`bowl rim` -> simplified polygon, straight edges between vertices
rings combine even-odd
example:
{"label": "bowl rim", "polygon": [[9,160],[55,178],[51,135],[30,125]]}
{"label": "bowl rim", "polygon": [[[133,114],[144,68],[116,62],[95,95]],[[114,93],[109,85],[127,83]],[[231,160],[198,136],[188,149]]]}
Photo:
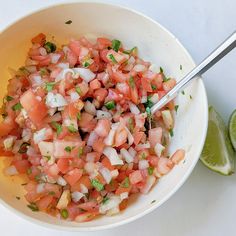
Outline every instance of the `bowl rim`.
{"label": "bowl rim", "polygon": [[[76,232],[85,232],[102,230],[114,228],[134,221],[150,213],[163,204],[172,196],[176,193],[176,192],[186,181],[192,172],[198,161],[203,148],[207,132],[208,122],[208,102],[206,90],[203,82],[200,75],[198,76],[198,80],[203,93],[203,98],[205,109],[205,115],[204,120],[205,120],[203,128],[204,130],[204,134],[199,145],[200,148],[196,154],[197,157],[192,163],[188,170],[183,176],[180,182],[160,201],[155,203],[149,208],[140,213],[115,223],[111,223],[108,225],[95,226],[81,227],[69,226],[65,226],[44,222],[38,219],[29,216],[17,210],[2,199],[0,197],[0,204],[13,213],[19,217],[27,221],[36,225],[50,229],[67,231]],[[197,66],[190,54],[187,50],[174,34],[167,29],[158,22],[143,13],[126,6],[120,4],[105,2],[101,0],[79,0],[75,1],[71,0],[67,1],[65,0],[59,3],[54,3],[48,6],[44,6],[31,11],[28,13],[4,26],[0,31],[0,34],[4,33],[6,30],[22,20],[42,11],[52,8],[66,5],[79,4],[98,4],[103,6],[107,6],[116,7],[116,8],[129,11],[151,22],[161,28],[167,34],[175,40],[176,42],[186,54],[190,62],[195,66]]]}

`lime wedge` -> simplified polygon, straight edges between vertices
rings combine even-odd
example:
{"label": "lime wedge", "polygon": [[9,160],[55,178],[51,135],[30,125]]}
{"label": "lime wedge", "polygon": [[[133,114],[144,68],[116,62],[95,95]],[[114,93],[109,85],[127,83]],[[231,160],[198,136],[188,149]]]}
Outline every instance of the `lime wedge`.
{"label": "lime wedge", "polygon": [[235,150],[236,150],[236,110],[234,110],[230,117],[229,124],[229,136],[232,144]]}
{"label": "lime wedge", "polygon": [[200,158],[204,165],[205,165],[212,170],[221,174],[225,175],[229,175],[234,173],[235,158],[235,154],[228,136],[227,128],[219,114],[215,111],[213,107],[209,107],[209,112],[208,129],[204,147]]}

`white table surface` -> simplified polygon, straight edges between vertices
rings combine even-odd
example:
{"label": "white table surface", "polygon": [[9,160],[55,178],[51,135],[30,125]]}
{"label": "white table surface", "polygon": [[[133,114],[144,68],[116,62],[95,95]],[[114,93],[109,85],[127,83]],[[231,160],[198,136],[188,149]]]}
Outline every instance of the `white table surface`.
{"label": "white table surface", "polygon": [[[0,235],[6,236],[27,235],[42,236],[40,235],[49,236],[79,235],[88,236],[116,236],[125,235],[147,236],[151,235],[166,236],[211,236],[236,235],[235,219],[236,207],[236,174],[229,177],[224,177],[208,170],[199,162],[190,177],[182,187],[172,198],[159,208],[150,214],[132,223],[110,230],[97,232],[81,233],[58,231],[47,229],[30,223],[14,215],[6,209],[0,206]],[[199,0],[197,1],[185,0],[109,0],[107,2],[115,3],[133,8],[144,13],[156,20],[176,35],[197,62],[199,62],[234,30],[236,30],[236,0]],[[236,49],[203,76],[208,94],[209,104],[213,104],[222,115],[226,122],[231,112],[236,108]],[[59,0],[0,0],[1,5],[0,10],[0,30],[13,21],[30,12],[44,6],[48,6],[58,2],[64,2]]]}

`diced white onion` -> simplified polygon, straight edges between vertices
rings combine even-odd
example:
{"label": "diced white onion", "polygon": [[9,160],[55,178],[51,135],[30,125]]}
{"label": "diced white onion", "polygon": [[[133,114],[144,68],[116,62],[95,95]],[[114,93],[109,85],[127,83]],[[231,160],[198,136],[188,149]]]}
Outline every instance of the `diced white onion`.
{"label": "diced white onion", "polygon": [[40,75],[36,75],[32,76],[32,85],[35,86],[39,86],[43,83],[42,78]]}
{"label": "diced white onion", "polygon": [[40,152],[42,156],[53,156],[53,154],[54,146],[52,142],[48,142],[42,141],[38,143],[38,145]]}
{"label": "diced white onion", "polygon": [[128,192],[124,192],[120,194],[121,201],[122,200],[129,198],[128,197]]}
{"label": "diced white onion", "polygon": [[160,71],[160,67],[155,64],[151,64],[149,68],[149,70],[155,73],[159,73]]}
{"label": "diced white onion", "polygon": [[130,154],[126,149],[122,148],[120,151],[120,153],[123,157],[127,163],[129,163],[133,162],[134,159],[132,155],[130,155]]}
{"label": "diced white onion", "polygon": [[61,94],[58,93],[56,94],[51,93],[53,92],[49,92],[46,97],[46,103],[49,107],[53,108],[66,106],[67,105],[67,101],[65,99]]}
{"label": "diced white onion", "polygon": [[104,142],[106,146],[112,146],[113,144],[116,131],[115,129],[110,129],[108,136],[104,139]]}
{"label": "diced white onion", "polygon": [[133,136],[127,127],[125,125],[126,132],[127,130],[128,138],[128,144],[131,145],[133,144],[134,140]]}
{"label": "diced white onion", "polygon": [[114,179],[119,175],[119,171],[116,169],[114,170],[112,170],[111,173],[112,178],[114,178]]}
{"label": "diced white onion", "polygon": [[147,95],[142,95],[141,99],[141,103],[146,103],[147,101]]}
{"label": "diced white onion", "polygon": [[101,119],[106,118],[111,119],[112,117],[112,116],[109,112],[100,110],[97,110],[96,114],[97,118],[97,119]]}
{"label": "diced white onion", "polygon": [[30,129],[26,128],[27,129],[23,129],[22,134],[22,138],[24,142],[28,142],[29,141],[31,137],[31,133]]}
{"label": "diced white onion", "polygon": [[133,158],[135,157],[137,153],[133,147],[130,147],[128,150],[128,151]]}
{"label": "diced white onion", "polygon": [[152,95],[150,99],[151,102],[155,104],[156,103],[159,101],[159,97],[158,93],[156,93]]}
{"label": "diced white onion", "polygon": [[62,69],[68,69],[69,67],[69,63],[61,63],[57,64],[57,68],[58,67]]}
{"label": "diced white onion", "polygon": [[138,64],[134,66],[133,70],[135,70],[137,72],[141,72],[145,71],[146,67],[145,66],[141,64]]}
{"label": "diced white onion", "polygon": [[57,63],[61,56],[60,54],[51,54],[51,63],[56,64]]}
{"label": "diced white onion", "polygon": [[96,168],[97,168],[96,164],[92,162],[87,162],[84,167],[85,171],[89,174],[92,174],[96,172]]}
{"label": "diced white onion", "polygon": [[88,83],[96,77],[96,74],[91,71],[90,69],[84,68],[73,68],[74,74],[75,72],[75,77],[79,76],[80,77],[85,81]]}
{"label": "diced white onion", "polygon": [[116,149],[115,149],[111,147],[105,147],[103,151],[103,153],[106,157],[107,156],[111,163],[111,165],[122,165],[123,163],[123,162],[118,155]]}
{"label": "diced white onion", "polygon": [[134,103],[130,102],[129,101],[129,106],[131,113],[132,113],[136,115],[140,114],[140,110],[138,108]]}
{"label": "diced white onion", "polygon": [[147,149],[151,147],[149,142],[146,143],[142,144],[140,144],[136,145],[136,150],[138,151],[143,149]]}
{"label": "diced white onion", "polygon": [[56,82],[63,80],[66,78],[67,73],[71,73],[73,78],[75,77],[75,71],[74,73],[73,69],[67,68],[63,69],[62,69],[60,73],[56,76],[55,81]]}
{"label": "diced white onion", "polygon": [[157,156],[160,157],[165,148],[164,146],[158,143],[157,142],[154,148],[154,150]]}
{"label": "diced white onion", "polygon": [[75,202],[75,203],[80,201],[80,199],[84,197],[84,194],[80,192],[76,191],[77,192],[73,192],[71,195],[73,202]]}
{"label": "diced white onion", "polygon": [[88,189],[84,184],[80,184],[80,189],[81,193],[85,193],[83,194],[88,193]]}
{"label": "diced white onion", "polygon": [[11,150],[13,146],[14,142],[16,139],[16,137],[14,136],[9,136],[5,139],[4,140],[3,142],[5,150]]}
{"label": "diced white onion", "polygon": [[70,94],[71,102],[77,101],[80,97],[78,93],[76,92],[71,92]]}
{"label": "diced white onion", "polygon": [[89,136],[89,137],[87,141],[87,145],[89,146],[93,146],[94,142],[98,139],[98,134],[97,136],[96,132],[92,131]]}
{"label": "diced white onion", "polygon": [[153,175],[149,176],[148,175],[147,180],[145,186],[141,189],[141,193],[146,194],[150,191],[152,187],[155,183],[156,179]]}
{"label": "diced white onion", "polygon": [[24,67],[31,73],[33,73],[37,71],[37,70],[36,66],[26,66],[28,67]]}
{"label": "diced white onion", "polygon": [[17,154],[20,148],[23,143],[23,140],[16,140],[14,143],[14,145],[12,149],[12,152],[16,154],[16,152]]}
{"label": "diced white onion", "polygon": [[42,141],[45,140],[46,136],[46,128],[44,128],[34,133],[33,138],[34,142],[37,144]]}
{"label": "diced white onion", "polygon": [[89,101],[86,101],[84,107],[85,111],[90,114],[92,115],[96,115],[96,109],[94,104]]}
{"label": "diced white onion", "polygon": [[119,214],[120,211],[119,206],[117,206],[107,211],[106,215],[111,216],[118,214]]}
{"label": "diced white onion", "polygon": [[44,47],[40,47],[39,50],[40,55],[42,56],[46,56],[47,54],[47,52],[45,48]]}
{"label": "diced white onion", "polygon": [[139,168],[140,170],[147,169],[149,166],[149,164],[147,160],[140,160],[138,166],[139,164]]}
{"label": "diced white onion", "polygon": [[121,201],[120,197],[118,196],[112,196],[103,204],[101,204],[99,208],[99,212],[102,214],[106,213],[108,210],[118,207]]}
{"label": "diced white onion", "polygon": [[67,184],[67,183],[65,179],[63,177],[59,176],[57,180],[57,183],[62,186],[66,186]]}
{"label": "diced white onion", "polygon": [[106,168],[104,167],[99,170],[107,184],[109,184],[112,178],[111,174],[109,170]]}
{"label": "diced white onion", "polygon": [[36,190],[37,193],[42,193],[43,192],[45,187],[45,183],[41,183],[37,185]]}
{"label": "diced white onion", "polygon": [[4,171],[5,174],[11,176],[19,174],[15,166],[12,165],[12,166],[7,167]]}

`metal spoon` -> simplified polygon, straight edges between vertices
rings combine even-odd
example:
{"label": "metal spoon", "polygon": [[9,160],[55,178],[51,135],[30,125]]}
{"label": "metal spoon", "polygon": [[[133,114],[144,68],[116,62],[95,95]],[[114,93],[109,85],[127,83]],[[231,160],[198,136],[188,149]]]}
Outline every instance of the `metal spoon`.
{"label": "metal spoon", "polygon": [[236,31],[230,36],[219,46],[206,58],[197,66],[191,71],[181,80],[177,83],[175,87],[172,89],[164,96],[154,105],[153,105],[151,109],[151,113],[153,114],[158,110],[164,106],[176,96],[189,82],[195,79],[197,79],[197,76],[201,75],[204,73],[220,60],[233,49],[236,47]]}

